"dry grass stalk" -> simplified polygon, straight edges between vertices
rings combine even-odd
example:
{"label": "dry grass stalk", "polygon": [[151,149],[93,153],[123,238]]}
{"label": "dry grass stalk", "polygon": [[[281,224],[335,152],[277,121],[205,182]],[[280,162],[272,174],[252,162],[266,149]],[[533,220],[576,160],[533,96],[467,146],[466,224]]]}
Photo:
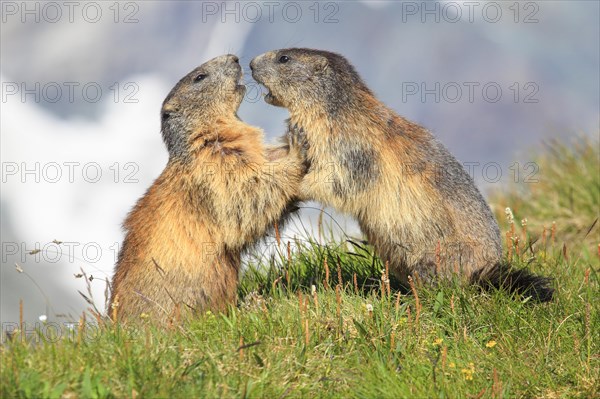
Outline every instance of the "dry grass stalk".
{"label": "dry grass stalk", "polygon": [[308,345],[310,341],[309,321],[307,317],[304,322],[305,326],[305,343],[308,347]]}
{"label": "dry grass stalk", "polygon": [[315,310],[318,316],[319,312],[319,306],[318,297],[315,284],[314,286],[313,284],[311,288],[312,292],[313,299],[315,306]]}
{"label": "dry grass stalk", "polygon": [[412,276],[408,276],[408,279],[411,290],[412,291],[415,298],[415,323],[417,327],[419,326],[419,322],[421,309],[421,305],[415,283],[413,280]]}
{"label": "dry grass stalk", "polygon": [[324,287],[327,291],[329,288],[329,278],[330,272],[329,270],[327,258],[325,256],[324,260],[325,276],[324,285]]}
{"label": "dry grass stalk", "polygon": [[[88,307],[88,311],[95,317],[98,324],[100,326],[104,325],[104,320],[103,320],[101,315],[93,310],[91,307]],[[115,320],[113,323],[116,322]]]}
{"label": "dry grass stalk", "polygon": [[510,231],[507,231],[506,234],[507,253],[507,257],[509,262],[512,261],[512,239],[510,233]]}
{"label": "dry grass stalk", "polygon": [[400,303],[401,297],[401,293],[399,292],[397,292],[395,304],[395,310],[396,314],[398,314]]}
{"label": "dry grass stalk", "polygon": [[151,348],[152,342],[150,331],[148,324],[146,324],[144,325],[145,335],[145,344],[146,350],[149,350]]}
{"label": "dry grass stalk", "polygon": [[272,290],[274,291],[277,284],[278,283],[282,280],[283,276],[279,276],[278,278],[273,281],[272,286]]}
{"label": "dry grass stalk", "polygon": [[581,345],[579,338],[577,337],[577,333],[573,332],[575,333],[572,334],[573,342],[574,353],[580,353]]}
{"label": "dry grass stalk", "polygon": [[80,346],[81,344],[81,340],[84,333],[86,320],[86,316],[85,312],[82,312],[82,315],[79,320],[78,326],[78,330],[77,345]]}
{"label": "dry grass stalk", "polygon": [[291,288],[290,283],[290,273],[289,273],[291,266],[291,244],[289,240],[287,243],[287,261],[286,276],[286,280],[288,289],[290,289]]}
{"label": "dry grass stalk", "polygon": [[118,321],[117,316],[118,316],[119,296],[120,295],[116,294],[111,307],[111,317],[113,321],[114,324],[116,325]]}
{"label": "dry grass stalk", "polygon": [[278,222],[275,222],[274,226],[275,232],[276,242],[278,247],[280,246],[281,240],[280,232]]}
{"label": "dry grass stalk", "polygon": [[389,261],[386,261],[385,268],[386,278],[385,283],[386,281],[386,286],[388,298],[392,297],[391,296],[390,278],[389,269]]}
{"label": "dry grass stalk", "polygon": [[341,306],[342,302],[341,295],[341,287],[340,285],[336,285],[336,312],[338,319],[340,318],[341,314]]}
{"label": "dry grass stalk", "polygon": [[444,369],[446,368],[447,358],[447,347],[445,344],[442,348],[441,355],[441,361],[442,369]]}
{"label": "dry grass stalk", "polygon": [[304,312],[304,304],[303,295],[301,291],[298,291],[297,296],[298,294],[298,299],[300,316],[302,319]]}
{"label": "dry grass stalk", "polygon": [[338,284],[342,286],[343,286],[342,272],[341,265],[341,261],[338,255],[337,260],[337,266]]}
{"label": "dry grass stalk", "polygon": [[542,241],[541,245],[545,252],[546,246],[547,233],[547,229],[544,225],[542,233]]}
{"label": "dry grass stalk", "polygon": [[501,397],[502,389],[502,383],[499,378],[497,369],[495,368],[493,370],[492,398],[499,398]]}
{"label": "dry grass stalk", "polygon": [[321,243],[323,227],[323,220],[324,208],[321,208],[319,215],[318,222],[318,235],[319,243]]}
{"label": "dry grass stalk", "polygon": [[240,362],[243,361],[244,357],[244,340],[243,336],[240,336],[239,343],[239,351],[238,349],[239,360]]}
{"label": "dry grass stalk", "polygon": [[169,317],[167,327],[169,330],[174,329],[178,326],[180,326],[180,303],[175,302],[174,308]]}
{"label": "dry grass stalk", "polygon": [[439,276],[441,275],[441,245],[439,239],[436,246],[435,265],[436,275]]}

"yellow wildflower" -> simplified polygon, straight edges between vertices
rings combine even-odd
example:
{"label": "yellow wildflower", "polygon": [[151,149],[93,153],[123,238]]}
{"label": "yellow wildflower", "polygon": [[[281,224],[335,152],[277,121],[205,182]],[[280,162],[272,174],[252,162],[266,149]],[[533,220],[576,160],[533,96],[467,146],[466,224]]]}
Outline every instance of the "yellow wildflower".
{"label": "yellow wildflower", "polygon": [[490,340],[490,341],[486,343],[486,347],[489,348],[494,348],[492,347],[496,346],[497,342],[493,340]]}
{"label": "yellow wildflower", "polygon": [[468,368],[465,368],[461,369],[462,374],[463,373],[465,380],[470,381],[474,380],[473,379],[474,371],[475,373],[474,363],[470,362]]}

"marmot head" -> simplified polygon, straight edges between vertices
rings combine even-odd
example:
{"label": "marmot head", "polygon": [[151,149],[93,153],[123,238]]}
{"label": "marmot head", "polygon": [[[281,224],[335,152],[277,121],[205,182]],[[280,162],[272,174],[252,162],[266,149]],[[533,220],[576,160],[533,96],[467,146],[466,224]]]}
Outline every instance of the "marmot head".
{"label": "marmot head", "polygon": [[239,81],[242,77],[242,70],[237,56],[229,54],[214,58],[196,68],[180,80],[169,93],[163,103],[161,111],[161,129],[163,137],[169,151],[170,156],[184,156],[189,147],[190,139],[198,132],[214,123],[220,118],[234,117],[245,94],[246,87]]}
{"label": "marmot head", "polygon": [[292,48],[271,51],[255,57],[250,64],[253,78],[266,87],[269,91],[264,100],[269,104],[288,108],[290,112],[311,110],[315,107],[325,110],[329,115],[336,115],[341,109],[348,109],[347,101],[354,102],[359,101],[360,93],[370,94],[369,90],[353,67],[343,56],[331,52],[301,48]]}

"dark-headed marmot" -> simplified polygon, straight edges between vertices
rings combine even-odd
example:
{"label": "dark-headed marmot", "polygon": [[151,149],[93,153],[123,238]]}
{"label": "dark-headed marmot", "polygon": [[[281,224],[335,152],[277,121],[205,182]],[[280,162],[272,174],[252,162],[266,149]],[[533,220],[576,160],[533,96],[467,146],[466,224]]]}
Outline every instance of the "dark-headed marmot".
{"label": "dark-headed marmot", "polygon": [[[243,122],[235,115],[245,93],[245,87],[239,83],[242,74],[238,58],[232,54],[212,59],[194,70],[179,81],[164,101],[161,112],[163,138],[169,153],[169,159],[165,169],[129,214],[124,223],[126,235],[113,278],[111,304],[118,320],[132,320],[145,313],[152,319],[162,322],[198,311],[221,310],[236,300],[241,253],[246,246],[258,240],[280,217],[297,192],[303,171],[300,158],[296,150],[267,149],[262,145],[262,131]],[[286,155],[271,163],[274,153]]]}
{"label": "dark-headed marmot", "polygon": [[505,287],[543,301],[551,299],[552,291],[546,278],[534,276],[524,271],[514,271],[502,263],[501,237],[498,226],[488,206],[471,178],[456,159],[426,129],[399,116],[377,99],[344,56],[329,52],[310,49],[293,48],[268,52],[253,59],[250,65],[253,77],[270,91],[264,99],[270,104],[285,107],[290,111],[288,131],[305,139],[305,162],[310,166],[301,184],[299,198],[318,201],[351,215],[357,219],[363,231],[384,262],[389,260],[391,271],[404,282],[415,272],[423,281],[438,276],[448,277],[455,272],[475,282]]}

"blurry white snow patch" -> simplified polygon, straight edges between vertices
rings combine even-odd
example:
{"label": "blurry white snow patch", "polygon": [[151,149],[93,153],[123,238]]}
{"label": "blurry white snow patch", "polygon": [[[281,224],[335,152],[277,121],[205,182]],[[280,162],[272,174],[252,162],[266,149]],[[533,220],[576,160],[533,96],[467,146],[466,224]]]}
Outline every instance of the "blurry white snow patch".
{"label": "blurry white snow patch", "polygon": [[[137,103],[114,103],[111,95],[104,96],[99,104],[104,111],[98,120],[71,119],[63,120],[46,111],[33,101],[22,102],[20,95],[8,96],[2,107],[1,132],[2,184],[1,201],[10,211],[2,221],[3,227],[10,226],[14,235],[27,246],[27,250],[46,245],[56,239],[64,243],[52,246],[54,252],[60,247],[59,254],[40,254],[36,257],[28,255],[23,265],[28,270],[46,270],[53,273],[63,272],[71,276],[82,268],[97,279],[110,278],[123,235],[120,226],[127,212],[164,168],[168,157],[160,135],[160,106],[170,88],[161,80],[152,76],[133,76],[128,80],[138,85]],[[105,284],[101,281],[94,281],[91,286],[99,308],[103,305]],[[82,281],[72,278],[73,289],[82,289]],[[74,312],[81,307],[69,304]],[[9,305],[2,301],[2,312]],[[2,85],[9,80],[2,76]],[[43,288],[44,280],[36,282]],[[61,303],[52,303],[55,308]]]}

